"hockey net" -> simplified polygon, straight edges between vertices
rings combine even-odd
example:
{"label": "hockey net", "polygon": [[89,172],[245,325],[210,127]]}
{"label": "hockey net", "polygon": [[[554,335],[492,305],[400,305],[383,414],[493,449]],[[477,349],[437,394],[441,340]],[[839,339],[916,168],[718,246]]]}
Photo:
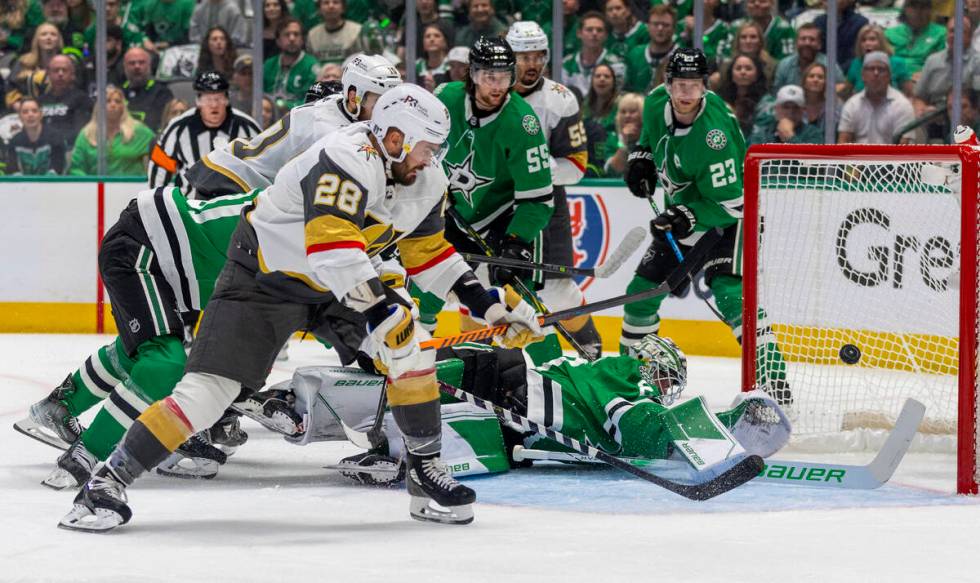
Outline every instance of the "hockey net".
{"label": "hockey net", "polygon": [[957,452],[957,492],[976,493],[978,480],[976,445],[978,441],[976,348],[980,315],[977,311],[977,226],[980,221],[977,151],[967,146],[852,146],[767,145],[750,148],[745,168],[743,388],[789,389],[793,401],[787,405],[797,439],[835,449],[861,447],[864,435],[891,427],[906,398],[914,398],[926,405],[926,416],[916,440],[934,449]]}

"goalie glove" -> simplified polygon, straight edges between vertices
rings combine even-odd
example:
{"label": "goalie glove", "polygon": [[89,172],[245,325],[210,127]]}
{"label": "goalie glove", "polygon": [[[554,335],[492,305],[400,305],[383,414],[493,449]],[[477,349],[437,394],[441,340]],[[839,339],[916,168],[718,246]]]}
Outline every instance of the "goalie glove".
{"label": "goalie glove", "polygon": [[656,184],[657,169],[653,159],[652,151],[644,146],[637,146],[632,150],[627,159],[627,165],[624,179],[631,193],[635,196],[645,198],[654,192]]}
{"label": "goalie glove", "polygon": [[497,300],[485,311],[483,319],[492,326],[503,324],[510,324],[506,333],[501,337],[494,338],[499,345],[509,348],[522,348],[528,344],[539,340],[545,335],[538,322],[536,310],[509,286],[504,288],[494,287],[487,291]]}
{"label": "goalie glove", "polygon": [[696,224],[696,218],[691,210],[687,207],[683,205],[672,205],[651,221],[650,225],[651,233],[654,237],[663,241],[667,241],[667,233],[671,232],[676,240],[684,239],[692,233]]}

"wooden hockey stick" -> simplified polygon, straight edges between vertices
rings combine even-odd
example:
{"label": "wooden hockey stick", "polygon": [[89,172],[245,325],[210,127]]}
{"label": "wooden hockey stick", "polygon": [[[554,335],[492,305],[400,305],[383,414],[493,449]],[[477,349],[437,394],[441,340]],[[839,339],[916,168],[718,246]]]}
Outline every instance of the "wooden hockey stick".
{"label": "wooden hockey stick", "polygon": [[[701,263],[714,245],[721,237],[722,231],[716,228],[706,232],[692,248],[685,259],[668,276],[665,282],[653,288],[632,294],[626,294],[551,313],[539,318],[539,325],[545,326],[574,317],[666,294],[681,286],[692,273],[701,267]],[[436,349],[453,346],[466,342],[473,342],[487,340],[505,333],[509,325],[504,324],[498,326],[470,331],[455,335],[427,340],[420,344],[421,349]]]}
{"label": "wooden hockey stick", "polygon": [[[764,460],[765,466],[756,479],[762,482],[802,486],[842,489],[876,489],[889,481],[906,453],[926,410],[923,404],[913,399],[908,399],[903,406],[895,425],[885,442],[872,461],[864,465],[855,465],[771,459]],[[585,463],[600,463],[597,459],[578,453],[529,449],[518,445],[513,448],[514,461],[531,460],[544,460]],[[656,471],[668,471],[695,472],[686,462],[671,460],[655,460],[639,458],[619,458],[633,466]]]}
{"label": "wooden hockey stick", "polygon": [[647,472],[596,448],[566,436],[559,432],[536,423],[509,410],[482,399],[463,390],[439,381],[440,390],[444,393],[467,402],[481,409],[494,413],[502,422],[519,426],[525,431],[544,436],[562,445],[691,500],[704,501],[724,493],[756,477],[764,465],[762,458],[751,454],[722,473],[701,483],[691,484],[682,484]]}
{"label": "wooden hockey stick", "polygon": [[642,227],[634,227],[624,237],[620,244],[603,263],[593,268],[583,268],[547,263],[526,262],[521,260],[498,257],[493,257],[468,253],[461,253],[462,257],[469,262],[483,263],[561,274],[603,278],[610,277],[631,257],[644,241],[646,232]]}

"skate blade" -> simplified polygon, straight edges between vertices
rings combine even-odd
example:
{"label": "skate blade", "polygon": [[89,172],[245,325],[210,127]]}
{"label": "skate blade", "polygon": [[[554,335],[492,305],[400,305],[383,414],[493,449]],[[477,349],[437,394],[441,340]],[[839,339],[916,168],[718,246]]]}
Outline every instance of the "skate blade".
{"label": "skate blade", "polygon": [[333,471],[338,471],[341,475],[358,483],[369,486],[386,487],[392,487],[404,479],[404,474],[398,465],[387,462],[370,466],[362,466],[340,462],[340,463],[324,466],[322,468]]}
{"label": "skate blade", "polygon": [[98,509],[93,513],[88,507],[77,503],[70,512],[59,521],[58,528],[75,531],[97,533],[104,533],[112,530],[125,522],[119,514],[112,510]]}
{"label": "skate blade", "polygon": [[41,482],[42,485],[55,490],[63,490],[67,488],[78,488],[80,485],[78,481],[68,472],[61,468],[56,468],[50,475]]}
{"label": "skate blade", "polygon": [[13,428],[20,433],[31,438],[62,451],[68,450],[71,444],[67,443],[62,439],[50,433],[44,428],[33,421],[29,416],[23,419],[14,423]]}
{"label": "skate blade", "polygon": [[471,504],[449,507],[437,506],[431,498],[419,496],[411,496],[410,511],[411,518],[421,521],[452,525],[465,525],[473,522],[474,516]]}
{"label": "skate blade", "polygon": [[181,456],[177,454],[173,454],[168,458],[156,467],[156,473],[164,476],[185,479],[212,479],[217,475],[220,464],[216,461],[204,458],[193,458]]}

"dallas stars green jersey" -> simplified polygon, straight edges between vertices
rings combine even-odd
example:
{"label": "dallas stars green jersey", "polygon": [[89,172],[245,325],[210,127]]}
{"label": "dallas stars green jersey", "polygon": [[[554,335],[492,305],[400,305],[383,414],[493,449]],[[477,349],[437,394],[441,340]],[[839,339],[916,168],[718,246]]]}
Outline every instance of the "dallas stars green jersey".
{"label": "dallas stars green jersey", "polygon": [[[592,363],[577,358],[563,357],[527,371],[527,418],[553,428],[577,440],[592,444],[607,452],[628,457],[667,458],[670,436],[658,419],[667,409],[653,400],[661,392],[641,379],[639,372],[640,361],[630,357],[604,357]],[[533,447],[547,449],[564,449],[548,440],[542,439]]]}
{"label": "dallas stars green jersey", "polygon": [[[794,28],[785,20],[778,16],[774,16],[764,31],[765,48],[776,61],[795,53],[795,43],[796,33]],[[734,36],[742,25],[748,21],[747,18],[734,21],[731,26]],[[732,46],[729,42],[725,49],[725,57],[730,57]]]}
{"label": "dallas stars green jersey", "polygon": [[513,213],[506,231],[530,243],[548,223],[553,212],[552,178],[550,168],[550,152],[539,120],[528,103],[514,92],[510,92],[502,108],[490,116],[478,118],[474,115],[471,99],[461,81],[438,86],[435,93],[450,111],[451,129],[448,141],[449,150],[444,160],[444,167],[449,178],[453,206],[476,230],[482,230],[499,217]]}
{"label": "dallas stars green jersey", "polygon": [[673,115],[665,86],[661,85],[645,98],[643,113],[643,129],[638,143],[651,149],[658,172],[659,184],[664,188],[667,204],[683,204],[692,211],[696,219],[695,231],[702,231],[715,227],[727,227],[741,219],[743,202],[743,162],[746,152],[746,146],[737,120],[722,99],[710,90],[706,93],[701,110],[690,127],[680,129],[674,125]]}
{"label": "dallas stars green jersey", "polygon": [[219,274],[224,266],[231,237],[239,222],[241,212],[261,191],[217,197],[208,201],[188,200],[176,187],[164,187],[140,192],[135,199],[141,221],[168,283],[174,291],[180,312],[200,310],[207,304]]}
{"label": "dallas stars green jersey", "polygon": [[638,21],[624,34],[620,34],[614,31],[610,31],[605,46],[611,53],[616,55],[622,59],[625,59],[630,50],[638,46],[646,45],[649,41],[649,34],[645,22]]}

